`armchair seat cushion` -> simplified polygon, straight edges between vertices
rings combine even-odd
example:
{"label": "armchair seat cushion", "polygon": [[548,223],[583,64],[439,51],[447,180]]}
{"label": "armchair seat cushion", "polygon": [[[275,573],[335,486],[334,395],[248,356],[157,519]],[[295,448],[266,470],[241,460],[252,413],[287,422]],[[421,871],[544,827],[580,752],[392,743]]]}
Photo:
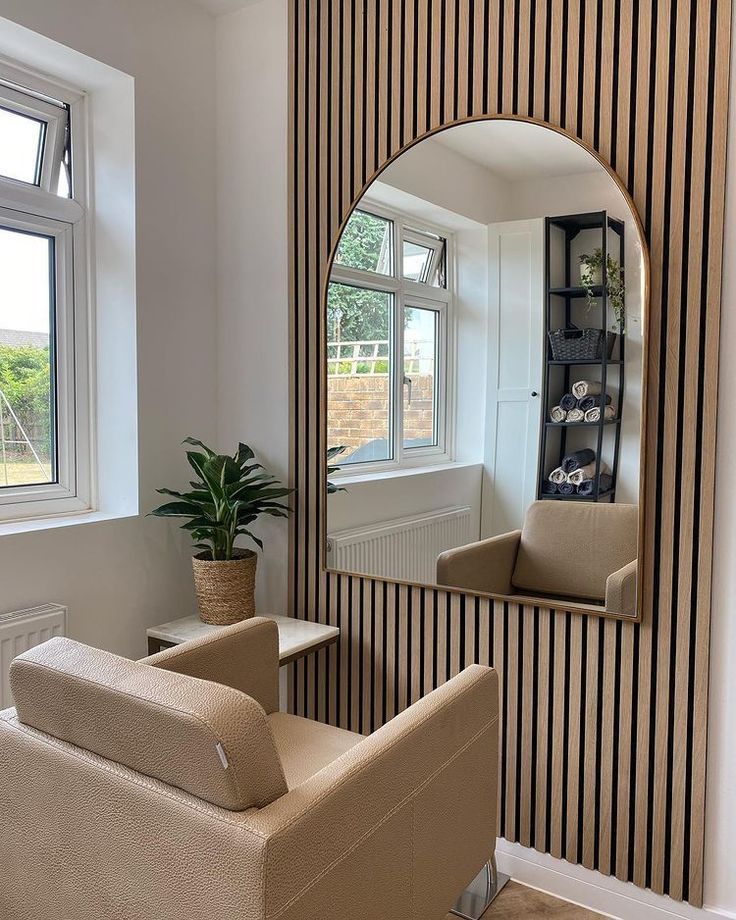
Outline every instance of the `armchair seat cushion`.
{"label": "armchair seat cushion", "polygon": [[629,504],[611,503],[537,501],[530,506],[525,519],[512,579],[512,586],[521,593],[592,599],[598,602],[605,601],[608,576],[637,558],[638,506]]}
{"label": "armchair seat cushion", "polygon": [[363,736],[328,725],[278,711],[269,717],[270,725],[276,749],[280,757],[289,790],[301,784],[363,740]]}

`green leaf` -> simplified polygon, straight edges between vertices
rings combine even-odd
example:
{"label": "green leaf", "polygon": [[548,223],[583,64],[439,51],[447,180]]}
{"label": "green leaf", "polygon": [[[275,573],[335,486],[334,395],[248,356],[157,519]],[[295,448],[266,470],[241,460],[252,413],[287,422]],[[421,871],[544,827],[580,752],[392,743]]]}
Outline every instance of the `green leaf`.
{"label": "green leaf", "polygon": [[240,528],[236,531],[236,535],[248,536],[262,551],[264,548],[263,542],[250,531],[244,528]]}
{"label": "green leaf", "polygon": [[247,445],[241,442],[238,446],[238,450],[235,458],[238,464],[242,466],[244,464],[255,457],[254,451]]}
{"label": "green leaf", "polygon": [[215,456],[215,452],[210,448],[205,445],[202,441],[191,437],[186,437],[182,442],[182,444],[188,444],[194,446],[201,447],[209,457]]}
{"label": "green leaf", "polygon": [[152,515],[163,517],[189,517],[201,515],[201,509],[197,504],[186,502],[172,502],[163,505],[151,512]]}

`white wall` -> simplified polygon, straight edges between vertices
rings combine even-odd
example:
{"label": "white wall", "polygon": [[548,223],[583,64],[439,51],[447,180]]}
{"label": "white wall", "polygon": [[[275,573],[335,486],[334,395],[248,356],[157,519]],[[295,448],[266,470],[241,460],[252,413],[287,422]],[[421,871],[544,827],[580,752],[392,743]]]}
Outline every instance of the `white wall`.
{"label": "white wall", "polygon": [[[216,323],[215,286],[214,23],[204,12],[177,0],[0,0],[0,15],[134,76],[136,92],[137,270],[140,504],[143,512],[155,506],[155,487],[186,482],[186,465],[179,442],[190,433],[211,440],[216,435]],[[142,517],[0,536],[0,613],[53,600],[69,606],[71,636],[128,655],[145,653],[145,626],[191,612],[194,608],[188,545],[168,522]]]}
{"label": "white wall", "polygon": [[[289,314],[287,220],[287,136],[288,78],[287,6],[285,0],[265,0],[217,19],[216,44],[217,70],[218,273],[220,322],[218,344],[218,440],[226,450],[240,440],[249,443],[269,470],[286,481],[289,470]],[[266,546],[259,562],[257,601],[260,612],[286,613],[288,576],[288,523],[282,519],[267,519],[257,526]]]}
{"label": "white wall", "polygon": [[381,175],[381,181],[481,223],[506,219],[506,212],[510,203],[508,184],[498,179],[485,168],[437,142],[431,137],[415,145],[394,161]]}

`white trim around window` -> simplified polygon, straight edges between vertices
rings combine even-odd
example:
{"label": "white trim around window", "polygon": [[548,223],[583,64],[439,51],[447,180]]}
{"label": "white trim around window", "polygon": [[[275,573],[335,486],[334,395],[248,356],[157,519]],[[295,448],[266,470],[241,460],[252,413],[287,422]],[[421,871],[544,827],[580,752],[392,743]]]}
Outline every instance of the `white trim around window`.
{"label": "white trim around window", "polygon": [[[87,169],[88,155],[86,97],[63,86],[56,87],[48,81],[0,60],[0,106],[43,121],[45,126],[42,152],[35,184],[0,176],[0,228],[45,237],[53,242],[52,272],[53,314],[49,335],[52,358],[52,409],[54,434],[55,470],[52,483],[0,487],[0,522],[17,521],[90,511],[94,507],[92,386],[91,247],[91,236],[88,224]],[[68,118],[71,122],[72,198],[55,194],[67,138]]]}
{"label": "white trim around window", "polygon": [[[358,475],[429,466],[452,461],[454,453],[455,291],[455,240],[452,231],[385,207],[364,197],[356,209],[391,221],[393,228],[392,275],[360,270],[333,263],[329,282],[389,293],[393,296],[393,321],[391,355],[392,378],[391,385],[391,405],[392,459],[383,461],[347,463],[330,477],[337,480]],[[405,447],[403,441],[403,401],[404,373],[403,318],[405,309],[412,306],[437,312],[436,329],[435,416],[436,444],[429,446]],[[405,240],[432,249],[432,256],[424,274],[429,279],[438,267],[444,251],[446,272],[444,288],[403,278],[403,249]],[[425,238],[422,233],[437,237],[436,246],[431,237]]]}

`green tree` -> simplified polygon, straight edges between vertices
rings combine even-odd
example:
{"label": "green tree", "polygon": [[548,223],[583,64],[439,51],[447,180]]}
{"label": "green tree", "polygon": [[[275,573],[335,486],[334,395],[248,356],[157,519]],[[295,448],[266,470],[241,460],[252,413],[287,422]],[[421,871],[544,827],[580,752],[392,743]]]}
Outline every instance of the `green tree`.
{"label": "green tree", "polygon": [[[328,299],[328,341],[388,340],[390,321],[390,296],[383,292],[364,289],[342,284],[331,284]],[[387,273],[391,247],[391,222],[356,209],[343,231],[335,259],[336,264],[368,271]]]}
{"label": "green tree", "polygon": [[51,394],[50,390],[51,382],[49,349],[29,345],[23,346],[0,345],[0,388],[23,426],[34,433],[34,442],[37,438],[42,439],[42,444],[34,443],[35,448],[46,455],[50,452],[51,418],[50,406]]}

